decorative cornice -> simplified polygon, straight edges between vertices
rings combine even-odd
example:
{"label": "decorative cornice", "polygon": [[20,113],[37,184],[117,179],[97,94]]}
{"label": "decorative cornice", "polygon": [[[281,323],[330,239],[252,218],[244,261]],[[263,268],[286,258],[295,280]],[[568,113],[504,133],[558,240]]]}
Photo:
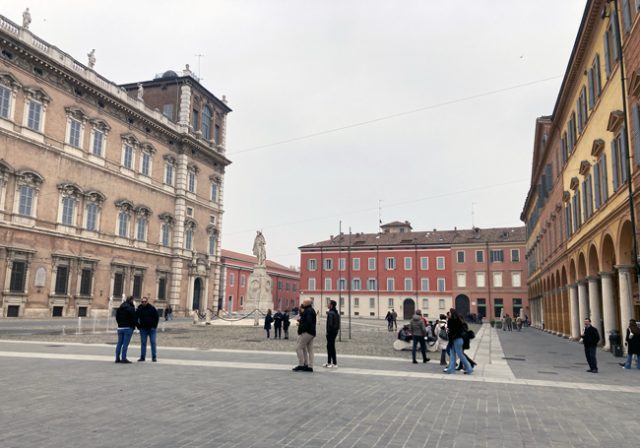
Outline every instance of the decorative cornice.
{"label": "decorative cornice", "polygon": [[608,122],[607,126],[607,130],[611,132],[616,132],[622,125],[624,120],[624,116],[623,112],[619,110],[615,110],[610,113]]}
{"label": "decorative cornice", "polygon": [[579,171],[580,174],[584,176],[585,175],[588,173],[591,167],[591,163],[586,160],[582,160],[580,164]]}
{"label": "decorative cornice", "polygon": [[591,155],[594,157],[598,157],[604,149],[604,147],[605,143],[603,139],[595,139],[593,142],[592,146]]}

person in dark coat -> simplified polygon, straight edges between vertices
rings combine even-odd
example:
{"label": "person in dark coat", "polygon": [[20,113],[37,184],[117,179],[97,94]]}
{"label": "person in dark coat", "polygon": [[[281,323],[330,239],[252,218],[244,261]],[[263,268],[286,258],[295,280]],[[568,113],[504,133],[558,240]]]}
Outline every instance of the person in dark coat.
{"label": "person in dark coat", "polygon": [[136,312],[137,320],[137,325],[140,331],[141,343],[141,352],[139,362],[145,362],[146,352],[147,338],[149,338],[151,347],[152,359],[153,363],[157,361],[157,349],[156,344],[157,328],[159,320],[159,316],[155,307],[149,303],[147,297],[143,297],[139,306]]}
{"label": "person in dark coat", "polygon": [[635,319],[631,319],[628,328],[627,328],[625,341],[626,341],[628,353],[626,362],[622,365],[626,369],[630,369],[632,364],[633,356],[636,355],[637,368],[640,369],[640,330]]}
{"label": "person in dark coat", "polygon": [[165,319],[165,321],[168,321],[173,319],[173,313],[171,305],[169,303],[165,309],[164,315]]}
{"label": "person in dark coat", "polygon": [[385,319],[387,322],[388,327],[388,331],[393,331],[393,318],[391,312],[392,311],[388,311],[385,317]]}
{"label": "person in dark coat", "polygon": [[114,362],[128,364],[132,362],[127,359],[127,351],[133,332],[137,325],[137,321],[136,310],[133,301],[133,296],[129,296],[119,307],[116,312],[117,329],[118,339],[116,347],[116,358]]}
{"label": "person in dark coat", "polygon": [[274,321],[274,339],[281,339],[282,337],[282,331],[283,315],[282,313],[279,309],[274,315],[273,317]]}
{"label": "person in dark coat", "polygon": [[274,319],[273,318],[271,313],[271,309],[268,309],[264,322],[264,328],[266,332],[266,336],[268,340],[270,336],[271,325]]}
{"label": "person in dark coat", "polygon": [[296,349],[296,353],[298,357],[298,366],[294,367],[293,371],[313,372],[314,353],[313,350],[313,342],[316,335],[316,313],[312,305],[312,299],[306,298],[300,308],[301,309],[298,330],[298,340]]}
{"label": "person in dark coat", "polygon": [[337,336],[340,329],[340,316],[337,310],[336,311],[337,302],[331,299],[327,315],[326,328],[327,350],[328,359],[327,363],[323,364],[323,367],[330,368],[338,368],[337,364],[335,342]]}
{"label": "person in dark coat", "polygon": [[585,355],[590,368],[587,372],[594,373],[598,373],[598,369],[596,357],[596,351],[597,345],[600,339],[599,333],[597,329],[591,325],[591,321],[590,318],[585,318],[584,323],[585,327],[583,332],[581,335],[584,346]]}
{"label": "person in dark coat", "polygon": [[462,361],[465,374],[470,374],[473,372],[473,368],[463,353],[464,337],[465,336],[464,323],[455,309],[451,308],[449,313],[449,317],[447,324],[449,342],[451,343],[450,354],[450,360],[448,368],[443,370],[445,373],[454,374],[456,367],[456,356]]}
{"label": "person in dark coat", "polygon": [[284,339],[289,339],[290,318],[288,309],[286,309],[283,314],[283,321]]}
{"label": "person in dark coat", "polygon": [[417,345],[420,344],[420,348],[422,355],[424,364],[430,360],[426,354],[426,344],[425,337],[427,336],[426,327],[422,315],[421,310],[416,310],[414,315],[411,320],[409,324],[409,328],[411,332],[413,341],[412,350],[412,361],[414,364],[417,363],[416,357],[416,353]]}

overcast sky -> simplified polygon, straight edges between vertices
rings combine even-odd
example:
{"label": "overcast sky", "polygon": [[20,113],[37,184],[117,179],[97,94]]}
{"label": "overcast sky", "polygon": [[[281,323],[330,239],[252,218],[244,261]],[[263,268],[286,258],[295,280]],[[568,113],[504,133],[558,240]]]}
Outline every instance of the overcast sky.
{"label": "overcast sky", "polygon": [[168,69],[181,70],[187,62],[202,78],[202,83],[218,97],[226,95],[233,112],[228,116],[227,155],[233,162],[226,171],[222,247],[250,254],[256,229],[264,230],[269,258],[286,265],[299,265],[298,246],[322,240],[337,234],[340,219],[344,232],[377,232],[380,200],[382,222],[409,220],[415,230],[469,228],[473,224],[482,227],[522,225],[519,218],[529,186],[535,118],[552,112],[586,0],[482,0],[436,1],[322,0],[94,1],[8,0],[0,13],[21,24],[22,11],[29,6],[32,14],[31,31],[86,64],[86,54],[95,47],[98,72],[117,83],[147,80]]}

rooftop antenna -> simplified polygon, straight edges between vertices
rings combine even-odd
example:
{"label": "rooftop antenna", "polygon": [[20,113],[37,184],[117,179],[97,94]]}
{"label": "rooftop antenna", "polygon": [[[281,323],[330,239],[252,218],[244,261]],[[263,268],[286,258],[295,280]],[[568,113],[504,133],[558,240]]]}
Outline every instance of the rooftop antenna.
{"label": "rooftop antenna", "polygon": [[474,207],[476,203],[474,202],[472,202],[471,205],[471,211],[472,225],[472,229],[475,228],[475,221],[474,223],[475,214]]}
{"label": "rooftop antenna", "polygon": [[380,227],[382,225],[381,214],[381,204],[382,200],[378,200],[378,214],[379,222],[378,226]]}
{"label": "rooftop antenna", "polygon": [[199,53],[194,56],[198,58],[198,73],[197,75],[200,81],[202,81],[201,74],[201,58],[205,56],[206,55],[202,54]]}

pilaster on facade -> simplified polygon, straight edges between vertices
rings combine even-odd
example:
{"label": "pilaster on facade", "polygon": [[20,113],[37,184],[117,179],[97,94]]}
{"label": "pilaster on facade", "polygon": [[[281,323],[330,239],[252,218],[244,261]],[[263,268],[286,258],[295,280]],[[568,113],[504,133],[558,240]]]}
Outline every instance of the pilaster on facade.
{"label": "pilaster on facade", "polygon": [[186,83],[181,86],[180,91],[180,99],[178,117],[178,123],[180,126],[188,128],[190,124],[191,92],[191,87]]}

